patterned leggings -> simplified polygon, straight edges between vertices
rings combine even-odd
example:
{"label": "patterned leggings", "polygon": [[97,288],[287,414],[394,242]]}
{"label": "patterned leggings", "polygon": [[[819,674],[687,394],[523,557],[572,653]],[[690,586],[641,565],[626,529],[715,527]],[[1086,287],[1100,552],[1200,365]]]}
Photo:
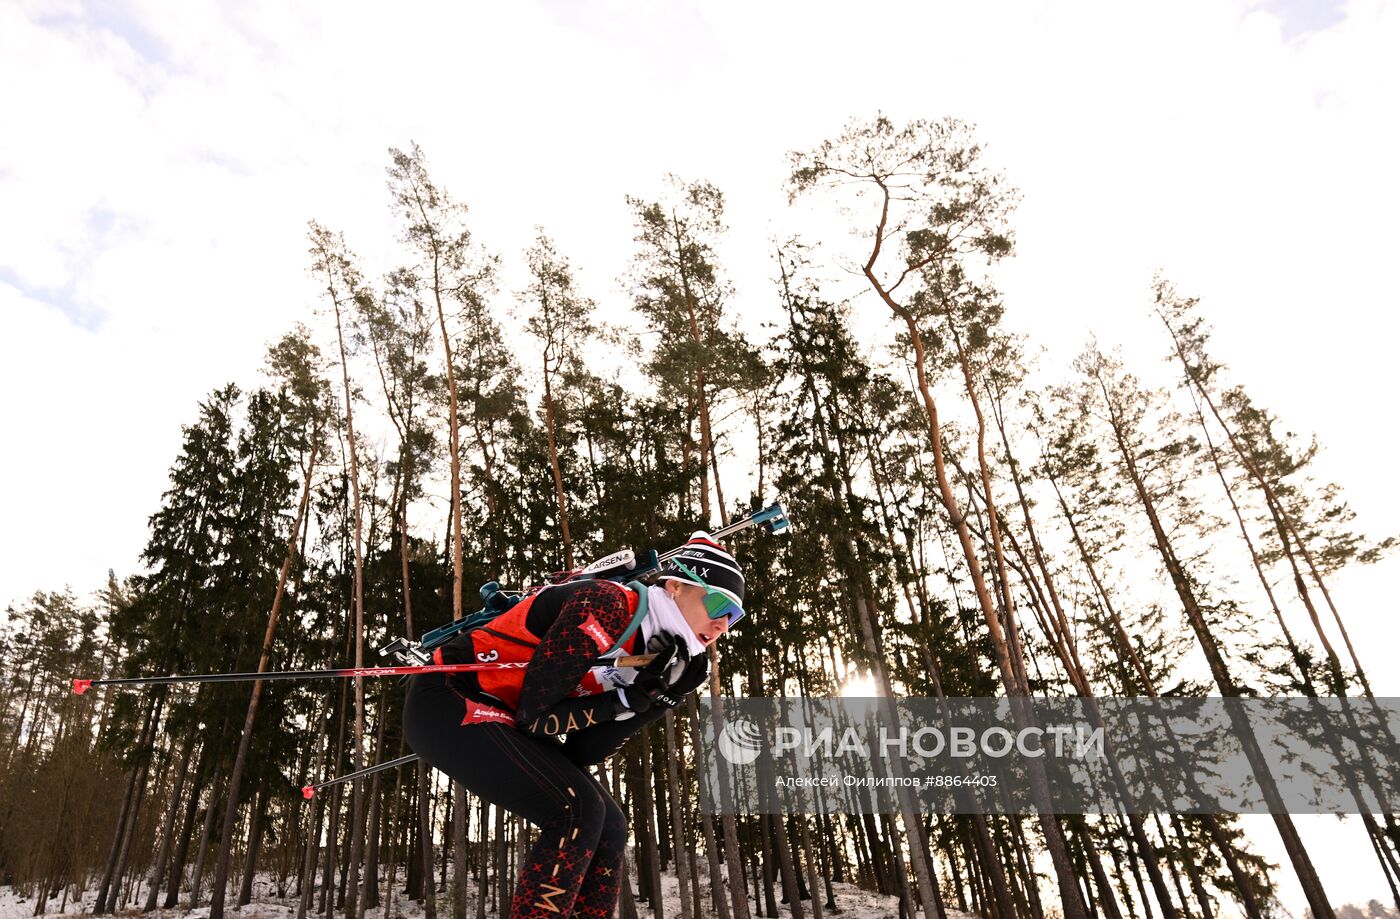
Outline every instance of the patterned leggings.
{"label": "patterned leggings", "polygon": [[404,710],[404,726],[409,745],[423,760],[478,796],[525,818],[540,829],[540,836],[524,864],[512,903],[511,919],[558,919],[562,917],[609,919],[618,896],[627,830],[624,814],[598,780],[565,757],[557,741],[533,738],[506,724],[483,722],[462,725],[463,701],[440,674],[425,674],[411,678]]}

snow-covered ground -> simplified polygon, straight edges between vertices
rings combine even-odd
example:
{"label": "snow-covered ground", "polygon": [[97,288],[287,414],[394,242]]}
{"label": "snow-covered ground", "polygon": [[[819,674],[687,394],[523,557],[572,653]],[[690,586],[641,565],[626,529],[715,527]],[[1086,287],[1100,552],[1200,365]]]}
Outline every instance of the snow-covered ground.
{"label": "snow-covered ground", "polygon": [[[898,898],[866,891],[849,884],[835,884],[834,888],[841,919],[898,919]],[[239,919],[295,919],[298,901],[293,897],[277,899],[274,885],[260,882],[254,886],[258,892],[252,903],[231,913]],[[34,898],[20,898],[12,888],[0,885],[0,919],[27,919],[34,914]],[[95,897],[95,890],[90,889],[80,904],[70,897],[62,914],[58,909],[62,896],[52,899],[47,906],[46,915],[85,916]],[[674,874],[662,874],[664,910],[667,919],[680,919],[678,882]],[[207,919],[210,910],[206,905],[194,910],[181,908],[155,911],[150,915],[159,919]],[[417,904],[401,896],[396,897],[390,919],[422,919],[422,911]],[[385,919],[382,907],[366,911],[366,919]],[[976,919],[971,916],[950,910],[948,919]],[[649,919],[651,912],[645,904],[638,904],[641,919]],[[118,916],[141,916],[138,908],[118,912]],[[476,915],[475,902],[470,900],[467,910],[468,918]],[[805,914],[812,916],[810,901],[804,901]],[[785,906],[780,905],[781,916],[791,915]]]}

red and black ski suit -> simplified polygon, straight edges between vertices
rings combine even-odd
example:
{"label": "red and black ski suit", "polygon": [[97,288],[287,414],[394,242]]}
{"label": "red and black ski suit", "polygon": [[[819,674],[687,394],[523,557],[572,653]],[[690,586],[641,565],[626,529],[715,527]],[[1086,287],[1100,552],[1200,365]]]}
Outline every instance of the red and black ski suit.
{"label": "red and black ski suit", "polygon": [[[608,581],[577,581],[546,589],[526,599],[484,627],[454,638],[434,653],[437,663],[529,662],[526,668],[459,674],[423,674],[411,678],[404,710],[404,729],[409,745],[423,760],[479,796],[538,825],[541,836],[524,863],[511,908],[512,919],[555,919],[572,916],[605,919],[611,915],[619,889],[627,833],[624,815],[602,784],[586,770],[615,752],[630,735],[666,713],[658,707],[619,721],[614,719],[621,709],[616,692],[607,692],[588,672],[599,655],[611,649],[635,617],[638,599],[634,591]],[[638,627],[623,646],[624,654],[640,653],[642,630]]]}

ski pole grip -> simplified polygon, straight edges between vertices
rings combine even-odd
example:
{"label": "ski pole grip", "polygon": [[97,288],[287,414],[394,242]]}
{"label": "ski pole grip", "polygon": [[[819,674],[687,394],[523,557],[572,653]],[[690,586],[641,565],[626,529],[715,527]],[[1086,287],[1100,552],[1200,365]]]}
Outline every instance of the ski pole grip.
{"label": "ski pole grip", "polygon": [[645,655],[634,655],[622,657],[610,662],[613,666],[624,667],[639,667],[644,666],[649,663],[655,658],[656,654],[647,654]]}
{"label": "ski pole grip", "polygon": [[75,679],[72,680],[73,692],[78,695],[82,695],[87,689],[91,687],[93,681],[90,679]]}
{"label": "ski pole grip", "polygon": [[303,797],[308,800],[314,799],[315,793],[315,787],[309,785],[307,786],[303,786],[302,791]]}

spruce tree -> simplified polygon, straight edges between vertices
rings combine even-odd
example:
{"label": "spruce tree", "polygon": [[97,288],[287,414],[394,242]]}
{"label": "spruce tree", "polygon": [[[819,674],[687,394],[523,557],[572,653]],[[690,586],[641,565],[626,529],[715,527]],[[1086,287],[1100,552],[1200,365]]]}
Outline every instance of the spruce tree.
{"label": "spruce tree", "polygon": [[570,530],[569,506],[563,468],[571,450],[559,448],[570,412],[571,397],[586,372],[582,354],[589,346],[592,335],[594,303],[576,290],[569,261],[558,253],[552,241],[539,229],[535,243],[525,255],[532,281],[522,297],[530,304],[525,315],[525,329],[536,341],[540,349],[543,390],[543,414],[563,551],[563,569],[574,569],[574,540]]}

